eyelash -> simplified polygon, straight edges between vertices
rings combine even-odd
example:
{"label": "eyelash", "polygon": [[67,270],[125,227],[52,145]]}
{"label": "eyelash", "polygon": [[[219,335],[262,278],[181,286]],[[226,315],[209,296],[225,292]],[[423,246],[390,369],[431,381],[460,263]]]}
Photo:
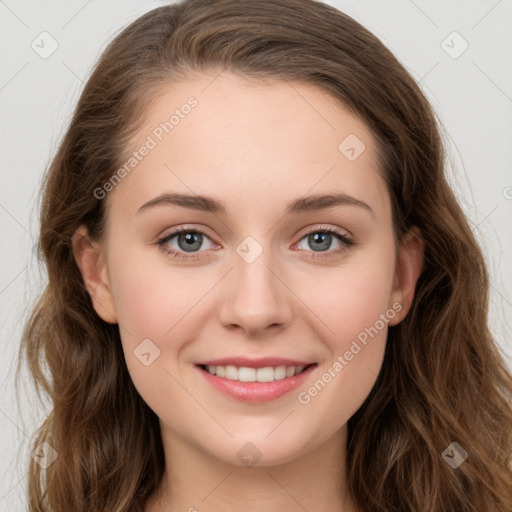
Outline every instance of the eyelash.
{"label": "eyelash", "polygon": [[[194,233],[203,235],[208,238],[210,238],[205,232],[199,229],[195,229],[182,227],[157,240],[155,244],[161,248],[166,254],[173,258],[186,260],[197,259],[199,256],[184,256],[186,253],[174,250],[165,245],[169,240],[182,233]],[[335,236],[344,246],[334,251],[321,251],[315,254],[320,254],[324,253],[329,256],[336,255],[341,253],[356,245],[355,241],[346,237],[343,233],[335,228],[321,226],[310,230],[303,234],[299,242],[309,235],[316,233],[331,234]],[[326,259],[326,256],[314,256],[313,259]],[[193,255],[198,253],[189,253]],[[307,251],[310,252],[316,253],[313,251]]]}

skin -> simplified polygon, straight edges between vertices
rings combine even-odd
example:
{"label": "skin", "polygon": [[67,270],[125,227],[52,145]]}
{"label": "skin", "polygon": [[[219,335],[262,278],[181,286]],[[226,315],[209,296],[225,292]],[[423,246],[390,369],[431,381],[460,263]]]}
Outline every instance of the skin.
{"label": "skin", "polygon": [[[74,253],[97,313],[104,321],[119,324],[127,366],[138,392],[160,419],[166,464],[163,486],[147,503],[146,512],[189,510],[260,511],[263,503],[266,511],[356,511],[346,484],[345,458],[348,421],[370,393],[382,365],[388,326],[401,322],[409,310],[422,265],[423,245],[414,228],[397,251],[394,241],[390,198],[384,181],[377,171],[376,142],[366,125],[322,90],[310,84],[251,80],[225,72],[220,75],[205,73],[168,86],[150,105],[147,121],[133,141],[133,150],[140,147],[155,128],[193,95],[199,103],[107,196],[107,219],[105,239],[92,241],[83,225],[73,236]],[[244,403],[215,390],[193,365],[208,359],[244,355],[249,357],[278,356],[319,363],[304,385],[276,400],[262,404]],[[348,349],[360,333],[374,323],[395,304],[402,308],[307,405],[298,402],[298,393],[311,387]],[[137,212],[140,206],[163,193],[175,192],[212,196],[226,204],[226,215],[166,204]],[[349,203],[317,211],[285,215],[285,206],[292,200],[308,195],[342,192],[367,203],[373,211]],[[166,245],[191,258],[183,260],[172,258],[154,242],[181,226],[204,230],[203,244],[187,254],[176,237]],[[333,235],[325,250],[321,242],[309,241],[305,227],[321,233],[326,228],[337,228],[357,245],[347,248]],[[133,353],[143,339],[149,339],[160,349],[160,356],[146,367]],[[251,264],[238,255],[236,248],[248,235],[254,238],[264,251]],[[365,143],[365,150],[352,162],[337,147],[351,133]],[[257,447],[262,458],[252,467],[244,465],[236,454],[248,441]]]}

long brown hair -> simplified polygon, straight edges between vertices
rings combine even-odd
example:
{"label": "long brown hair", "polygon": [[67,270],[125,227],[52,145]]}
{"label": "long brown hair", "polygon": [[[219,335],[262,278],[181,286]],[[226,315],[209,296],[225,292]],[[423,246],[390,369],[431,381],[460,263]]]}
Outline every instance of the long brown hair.
{"label": "long brown hair", "polygon": [[[368,30],[335,8],[310,0],[191,0],[154,9],[127,26],[106,48],[84,88],[71,121],[45,178],[42,199],[39,250],[48,270],[48,282],[26,325],[19,355],[17,374],[24,354],[36,388],[45,392],[52,402],[51,412],[33,437],[34,448],[46,441],[59,455],[44,471],[34,459],[29,461],[29,511],[34,512],[142,512],[147,499],[159,486],[165,465],[158,418],[138,394],[127,371],[117,325],[107,324],[95,312],[72,253],[71,236],[82,223],[98,238],[104,225],[104,201],[94,194],[122,164],[129,139],[141,125],[149,100],[166,84],[191,72],[229,70],[245,76],[307,82],[327,91],[368,124],[379,146],[379,169],[387,183],[393,207],[394,230],[399,242],[410,227],[418,225],[425,243],[425,262],[410,313],[400,324],[390,328],[383,366],[374,388],[348,425],[348,474],[350,487],[361,512],[410,511],[510,512],[512,508],[512,472],[509,454],[512,446],[512,378],[487,324],[489,282],[484,260],[473,233],[445,178],[445,153],[439,120],[418,85],[388,49]],[[441,454],[455,441],[469,454],[459,467],[451,468]]]}

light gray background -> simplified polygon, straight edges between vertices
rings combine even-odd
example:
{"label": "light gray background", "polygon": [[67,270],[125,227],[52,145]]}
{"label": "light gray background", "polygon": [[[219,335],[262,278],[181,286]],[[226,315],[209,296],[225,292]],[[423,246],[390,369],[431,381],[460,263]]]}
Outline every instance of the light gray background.
{"label": "light gray background", "polygon": [[[33,248],[37,235],[37,198],[41,177],[63,133],[90,69],[108,40],[121,28],[143,13],[164,3],[155,1],[56,1],[0,0],[0,35],[2,56],[0,72],[0,133],[1,147],[0,230],[2,237],[2,258],[0,267],[1,335],[0,341],[2,353],[0,364],[4,392],[0,400],[1,458],[0,510],[25,511],[26,473],[25,458],[29,456],[27,441],[49,410],[39,406],[30,386],[22,396],[22,417],[17,409],[14,392],[14,367],[22,326],[31,303],[44,280],[35,261]],[[511,270],[512,250],[512,0],[439,0],[435,1],[405,0],[340,1],[328,2],[355,18],[377,35],[396,55],[418,81],[440,115],[447,132],[450,149],[450,178],[486,254],[492,282],[490,312],[491,326],[512,368],[511,322],[512,316]],[[60,46],[49,58],[43,59],[30,47],[43,31],[48,31]],[[452,58],[464,42],[452,31],[457,31],[470,46],[457,58]]]}

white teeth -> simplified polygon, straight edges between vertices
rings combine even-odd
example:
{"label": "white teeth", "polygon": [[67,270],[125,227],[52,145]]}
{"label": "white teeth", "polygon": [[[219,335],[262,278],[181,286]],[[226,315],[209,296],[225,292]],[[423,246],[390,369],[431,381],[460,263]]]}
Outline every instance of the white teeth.
{"label": "white teeth", "polygon": [[244,367],[242,367],[238,369],[238,380],[244,382],[255,382],[256,380],[256,369],[252,368]]}
{"label": "white teeth", "polygon": [[213,375],[226,378],[232,380],[237,380],[243,382],[271,382],[275,380],[280,380],[297,375],[303,371],[306,366],[288,366],[282,365],[275,367],[254,368],[244,367],[237,367],[233,365],[222,366],[218,365],[207,365],[206,367],[208,372]]}
{"label": "white teeth", "polygon": [[272,367],[264,367],[266,368],[261,368],[257,369],[256,374],[256,380],[259,382],[272,382],[274,379],[274,371]]}
{"label": "white teeth", "polygon": [[[295,366],[291,366],[286,368],[286,377],[290,377],[294,375],[295,375],[296,370]],[[297,373],[300,373],[300,371],[298,371],[298,369],[302,367],[298,366],[297,368]]]}
{"label": "white teeth", "polygon": [[274,380],[281,380],[285,378],[286,378],[286,367],[284,366],[279,366],[275,368],[274,373],[275,371]]}
{"label": "white teeth", "polygon": [[232,365],[229,365],[225,367],[225,373],[224,377],[231,380],[238,380],[238,371],[237,367]]}

